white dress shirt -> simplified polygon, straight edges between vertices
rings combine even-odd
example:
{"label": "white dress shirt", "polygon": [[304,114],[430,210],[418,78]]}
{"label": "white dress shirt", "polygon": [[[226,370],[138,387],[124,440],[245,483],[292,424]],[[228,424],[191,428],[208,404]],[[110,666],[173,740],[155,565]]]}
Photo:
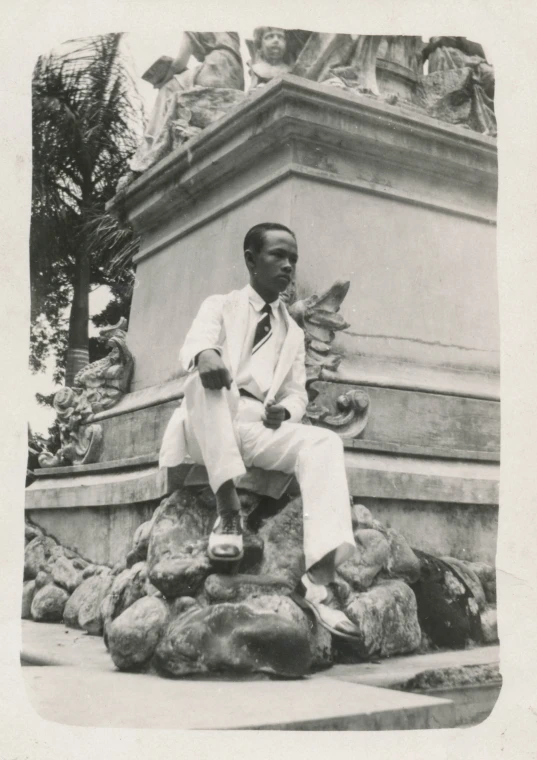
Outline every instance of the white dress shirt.
{"label": "white dress shirt", "polygon": [[[258,322],[263,318],[262,310],[265,304],[264,299],[248,284],[249,307],[248,324],[237,373],[234,379],[238,387],[246,390],[259,399],[263,401],[271,384],[279,356],[286,336],[287,329],[281,309],[280,298],[278,298],[270,304],[272,311],[271,319],[272,335],[265,345],[256,354],[256,365],[263,367],[262,375],[257,374],[255,379],[252,372],[252,351],[254,338]],[[262,362],[258,362],[258,354],[262,355]]]}

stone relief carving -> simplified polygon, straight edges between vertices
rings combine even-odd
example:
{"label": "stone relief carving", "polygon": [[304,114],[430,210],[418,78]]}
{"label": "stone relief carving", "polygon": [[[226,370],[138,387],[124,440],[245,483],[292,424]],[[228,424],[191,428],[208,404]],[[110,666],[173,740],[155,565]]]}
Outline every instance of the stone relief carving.
{"label": "stone relief carving", "polygon": [[350,326],[338,312],[350,286],[350,281],[337,280],[333,285],[321,294],[315,294],[303,300],[294,301],[294,285],[286,295],[290,314],[303,329],[306,337],[306,368],[309,402],[306,413],[308,420],[313,424],[333,429],[344,438],[354,438],[362,433],[368,421],[369,407],[369,398],[366,392],[357,388],[339,396],[336,401],[335,413],[331,409],[326,397],[321,379],[323,370],[336,371],[343,357],[331,348],[336,333]]}
{"label": "stone relief carving", "polygon": [[43,452],[38,456],[40,467],[51,467],[68,466],[74,464],[87,464],[97,461],[100,454],[102,443],[102,426],[92,422],[93,415],[116,405],[128,390],[134,366],[134,359],[126,344],[126,334],[127,322],[123,317],[117,325],[101,328],[100,335],[110,349],[110,353],[104,358],[88,365],[80,370],[75,377],[73,388],[61,388],[54,397],[54,404],[61,433],[61,446],[57,453]]}
{"label": "stone relief carving", "polygon": [[288,31],[280,28],[270,27],[257,27],[253,33],[253,40],[246,41],[251,57],[248,66],[250,77],[250,91],[267,83],[272,79],[288,72],[292,65]]}
{"label": "stone relief carving", "polygon": [[[130,164],[131,171],[119,180],[118,187],[119,191],[182,143],[198,133],[212,122],[222,117],[226,111],[244,98],[244,78],[239,35],[234,32],[215,33],[209,32],[185,32],[179,36],[179,50],[175,59],[163,56],[142,76],[159,91],[142,140]],[[187,64],[193,56],[199,63],[194,68],[187,68]]]}
{"label": "stone relief carving", "polygon": [[423,61],[428,61],[429,69],[427,75],[423,76],[421,81],[425,96],[427,110],[434,117],[453,124],[459,124],[479,132],[493,136],[497,135],[497,128],[494,110],[494,91],[495,81],[493,67],[488,63],[482,46],[463,37],[432,37],[422,52]]}

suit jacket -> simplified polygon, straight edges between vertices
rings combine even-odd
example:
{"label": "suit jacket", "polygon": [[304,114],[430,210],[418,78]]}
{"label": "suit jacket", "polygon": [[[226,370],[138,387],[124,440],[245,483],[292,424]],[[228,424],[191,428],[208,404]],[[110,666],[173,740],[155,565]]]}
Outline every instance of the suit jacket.
{"label": "suit jacket", "polygon": [[[189,374],[195,371],[195,358],[201,351],[211,348],[219,350],[232,378],[236,377],[248,323],[249,298],[247,288],[224,295],[214,295],[204,301],[187,335],[179,356],[183,370]],[[287,332],[266,399],[274,400],[288,410],[291,422],[300,422],[304,414],[308,400],[305,385],[306,379],[304,333],[289,315],[282,303],[282,311],[287,328]],[[181,463],[188,453],[185,436],[184,425],[188,412],[183,403],[173,414],[164,435],[159,458],[159,467],[172,467]]]}

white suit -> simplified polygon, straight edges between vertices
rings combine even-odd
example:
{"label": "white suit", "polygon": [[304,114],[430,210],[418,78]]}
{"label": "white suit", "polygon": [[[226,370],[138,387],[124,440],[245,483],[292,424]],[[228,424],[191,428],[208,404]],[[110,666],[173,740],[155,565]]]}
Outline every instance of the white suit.
{"label": "white suit", "polygon": [[300,424],[307,405],[304,337],[303,332],[289,316],[282,303],[280,307],[287,330],[265,401],[273,400],[287,409],[291,417],[276,430],[263,426],[264,406],[262,402],[240,396],[235,382],[230,389],[210,390],[203,388],[195,364],[195,358],[201,351],[211,348],[219,350],[232,378],[237,377],[249,319],[249,287],[228,294],[211,296],[204,301],[193,323],[180,353],[181,366],[190,376],[184,385],[185,401],[174,413],[165,432],[160,454],[160,467],[173,467],[181,463],[187,454],[196,462],[205,465],[213,492],[228,480],[238,478],[251,466],[295,474],[300,486],[304,509],[304,550],[307,570],[331,551],[336,550],[336,566],[355,552],[342,442],[336,434],[326,429]]}

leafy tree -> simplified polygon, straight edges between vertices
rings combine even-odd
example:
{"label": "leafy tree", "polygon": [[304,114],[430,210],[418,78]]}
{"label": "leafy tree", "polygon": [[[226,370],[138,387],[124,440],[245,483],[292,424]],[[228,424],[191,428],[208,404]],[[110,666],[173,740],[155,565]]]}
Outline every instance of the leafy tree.
{"label": "leafy tree", "polygon": [[[133,271],[123,265],[115,274],[110,271],[111,260],[129,261],[138,246],[138,240],[130,228],[123,226],[105,211],[106,203],[113,197],[118,180],[128,169],[127,162],[136,148],[143,122],[143,111],[123,48],[121,34],[108,34],[67,43],[61,49],[38,59],[32,80],[33,159],[32,213],[30,235],[31,337],[30,364],[34,371],[42,371],[52,350],[56,359],[55,381],[71,385],[76,372],[90,360],[88,333],[90,287],[108,283],[114,298],[105,312],[128,316]],[[68,325],[65,315],[70,306]]]}

